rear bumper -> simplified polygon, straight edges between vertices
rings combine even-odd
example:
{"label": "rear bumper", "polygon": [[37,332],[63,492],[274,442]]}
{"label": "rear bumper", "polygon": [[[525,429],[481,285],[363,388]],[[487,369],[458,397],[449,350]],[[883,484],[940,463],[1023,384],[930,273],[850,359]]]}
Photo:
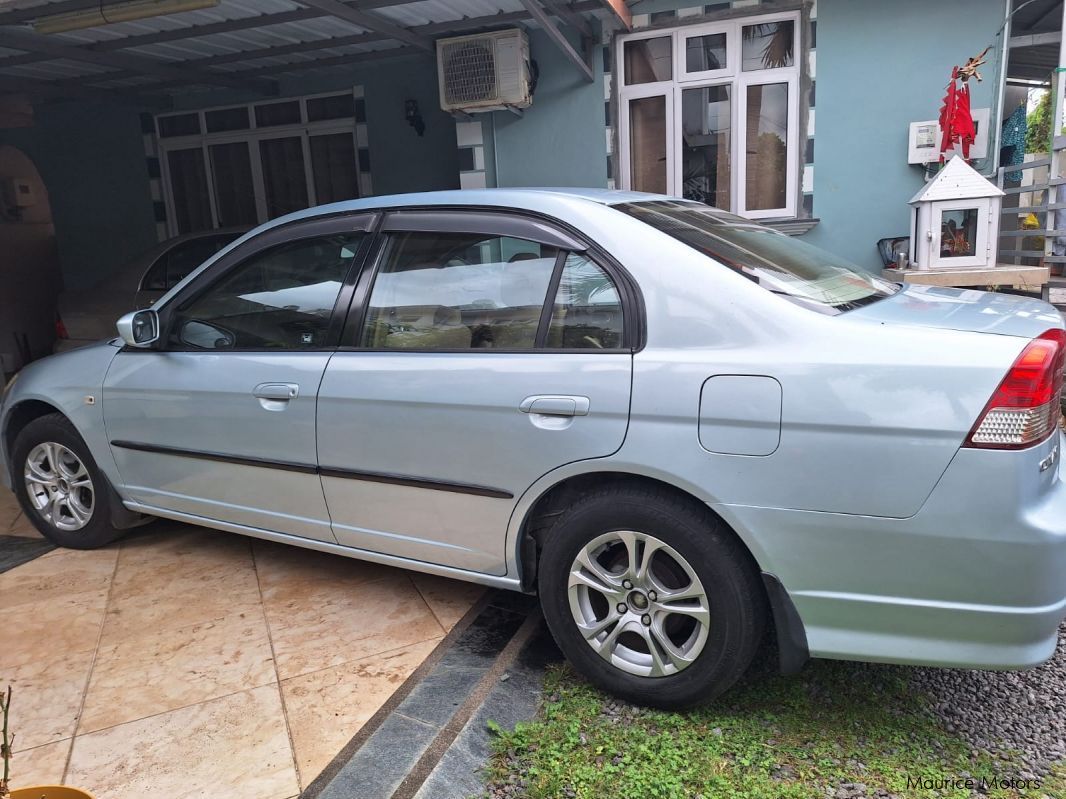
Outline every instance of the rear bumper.
{"label": "rear bumper", "polygon": [[[1066,477],[1060,470],[1061,435],[1021,452],[960,450],[919,513],[904,519],[721,505],[714,508],[752,543],[763,570],[777,575],[799,612],[812,656],[926,665],[1002,669],[1031,667],[1049,658],[1055,650],[1058,628],[1066,614]],[[1057,450],[1056,463],[1041,473],[1039,466]],[[891,479],[883,478],[884,491],[891,491]]]}

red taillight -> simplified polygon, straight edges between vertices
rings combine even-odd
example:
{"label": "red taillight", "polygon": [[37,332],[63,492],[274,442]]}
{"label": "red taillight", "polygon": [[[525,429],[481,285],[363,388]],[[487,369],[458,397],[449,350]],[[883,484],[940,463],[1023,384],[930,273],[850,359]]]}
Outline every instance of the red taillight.
{"label": "red taillight", "polygon": [[1066,331],[1058,329],[1047,331],[1029,343],[1016,360],[985,407],[963,446],[981,448],[1018,449],[1027,447],[1044,439],[1057,428],[1061,414],[1060,399],[1063,382],[1064,361],[1066,361]]}
{"label": "red taillight", "polygon": [[55,330],[56,338],[63,340],[69,339],[69,334],[61,317],[56,313],[55,322]]}

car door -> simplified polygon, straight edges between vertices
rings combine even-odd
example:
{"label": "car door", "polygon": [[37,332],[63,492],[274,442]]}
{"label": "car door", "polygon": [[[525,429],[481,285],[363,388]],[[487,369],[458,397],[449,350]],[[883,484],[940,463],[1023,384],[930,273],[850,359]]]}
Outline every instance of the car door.
{"label": "car door", "polygon": [[316,394],[325,366],[338,341],[342,318],[336,313],[340,296],[350,300],[351,280],[365,252],[369,217],[310,221],[265,232],[227,255],[160,308],[161,342],[157,350],[122,350],[114,360],[105,379],[103,398],[105,423],[116,461],[130,497],[148,508],[333,542],[317,469],[315,430]]}
{"label": "car door", "polygon": [[621,446],[627,430],[632,362],[633,308],[625,301],[620,269],[599,263],[576,238],[547,224],[504,213],[406,211],[387,216],[373,257],[376,268],[364,270],[340,348],[327,367],[319,393],[318,446],[323,488],[339,544],[484,573],[505,574],[505,541],[509,518],[521,494],[542,475],[568,462],[610,455]]}

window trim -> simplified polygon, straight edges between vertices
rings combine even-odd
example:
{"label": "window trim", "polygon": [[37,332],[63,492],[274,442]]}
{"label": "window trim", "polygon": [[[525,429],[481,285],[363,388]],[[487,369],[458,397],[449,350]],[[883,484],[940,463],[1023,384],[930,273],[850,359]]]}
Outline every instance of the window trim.
{"label": "window trim", "polygon": [[[351,214],[324,216],[275,227],[267,230],[226,253],[157,310],[160,318],[160,333],[158,347],[134,350],[141,352],[189,352],[214,355],[260,353],[291,355],[308,352],[331,352],[337,349],[346,310],[351,299],[351,288],[365,267],[379,216],[373,211]],[[319,347],[299,349],[256,348],[207,350],[169,343],[177,310],[207,293],[231,272],[247,262],[274,247],[306,239],[349,233],[364,233],[364,237],[344,278],[330,317],[325,343]]]}
{"label": "window trim", "polygon": [[[577,231],[555,219],[532,212],[500,207],[465,206],[461,207],[433,206],[427,208],[409,207],[383,209],[372,247],[359,274],[341,329],[337,352],[357,353],[412,354],[570,354],[633,354],[644,347],[644,309],[642,296],[628,272],[611,257]],[[466,232],[462,221],[468,218],[486,220],[496,216],[495,229],[487,231],[486,235],[512,236],[557,246],[560,250],[545,299],[534,348],[395,348],[369,347],[343,343],[350,340],[359,341],[368,310],[374,282],[385,261],[391,233],[414,230],[406,225],[393,231],[389,230],[391,217],[406,216],[416,211],[425,220],[448,217],[449,225],[434,227],[424,224],[419,232],[433,233]],[[553,285],[557,292],[566,258],[569,252],[581,253],[606,273],[618,291],[622,309],[623,325],[622,347],[608,349],[542,348],[541,328],[547,310],[549,322],[554,309]],[[554,241],[540,241],[546,230],[567,236],[577,247],[571,248]]]}
{"label": "window trim", "polygon": [[[620,188],[632,189],[629,101],[654,96],[666,97],[666,123],[667,195],[683,197],[683,166],[680,154],[683,105],[681,99],[683,90],[722,85],[731,86],[730,109],[731,129],[730,152],[730,212],[754,220],[799,218],[802,164],[800,125],[803,109],[800,102],[800,91],[807,68],[804,28],[805,17],[801,10],[785,10],[775,12],[665,28],[654,28],[616,36],[614,58],[614,117],[618,146],[617,174]],[[747,91],[749,86],[786,83],[788,87],[788,124],[786,134],[787,152],[785,206],[780,208],[748,210],[746,192]],[[794,22],[793,66],[742,71],[743,27],[783,21]],[[626,42],[672,35],[673,80],[624,85],[624,50]],[[686,38],[720,32],[727,33],[727,69],[689,73],[685,68]]]}

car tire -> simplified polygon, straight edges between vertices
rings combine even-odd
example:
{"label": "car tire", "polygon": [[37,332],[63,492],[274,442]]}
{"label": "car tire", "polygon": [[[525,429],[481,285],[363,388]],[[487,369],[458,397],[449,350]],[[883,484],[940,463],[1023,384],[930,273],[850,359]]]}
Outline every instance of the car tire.
{"label": "car tire", "polygon": [[109,484],[98,468],[86,445],[71,423],[62,414],[50,414],[31,421],[17,434],[12,451],[12,479],[18,500],[26,516],[45,538],[58,546],[75,549],[94,549],[107,545],[121,536],[122,532],[111,525]]}
{"label": "car tire", "polygon": [[[545,535],[538,576],[541,605],[552,635],[573,666],[594,684],[611,693],[638,704],[675,710],[711,701],[732,686],[748,668],[762,640],[767,617],[767,602],[754,559],[721,520],[697,501],[664,489],[620,485],[593,492],[563,512]],[[647,568],[641,562],[649,551]]]}

